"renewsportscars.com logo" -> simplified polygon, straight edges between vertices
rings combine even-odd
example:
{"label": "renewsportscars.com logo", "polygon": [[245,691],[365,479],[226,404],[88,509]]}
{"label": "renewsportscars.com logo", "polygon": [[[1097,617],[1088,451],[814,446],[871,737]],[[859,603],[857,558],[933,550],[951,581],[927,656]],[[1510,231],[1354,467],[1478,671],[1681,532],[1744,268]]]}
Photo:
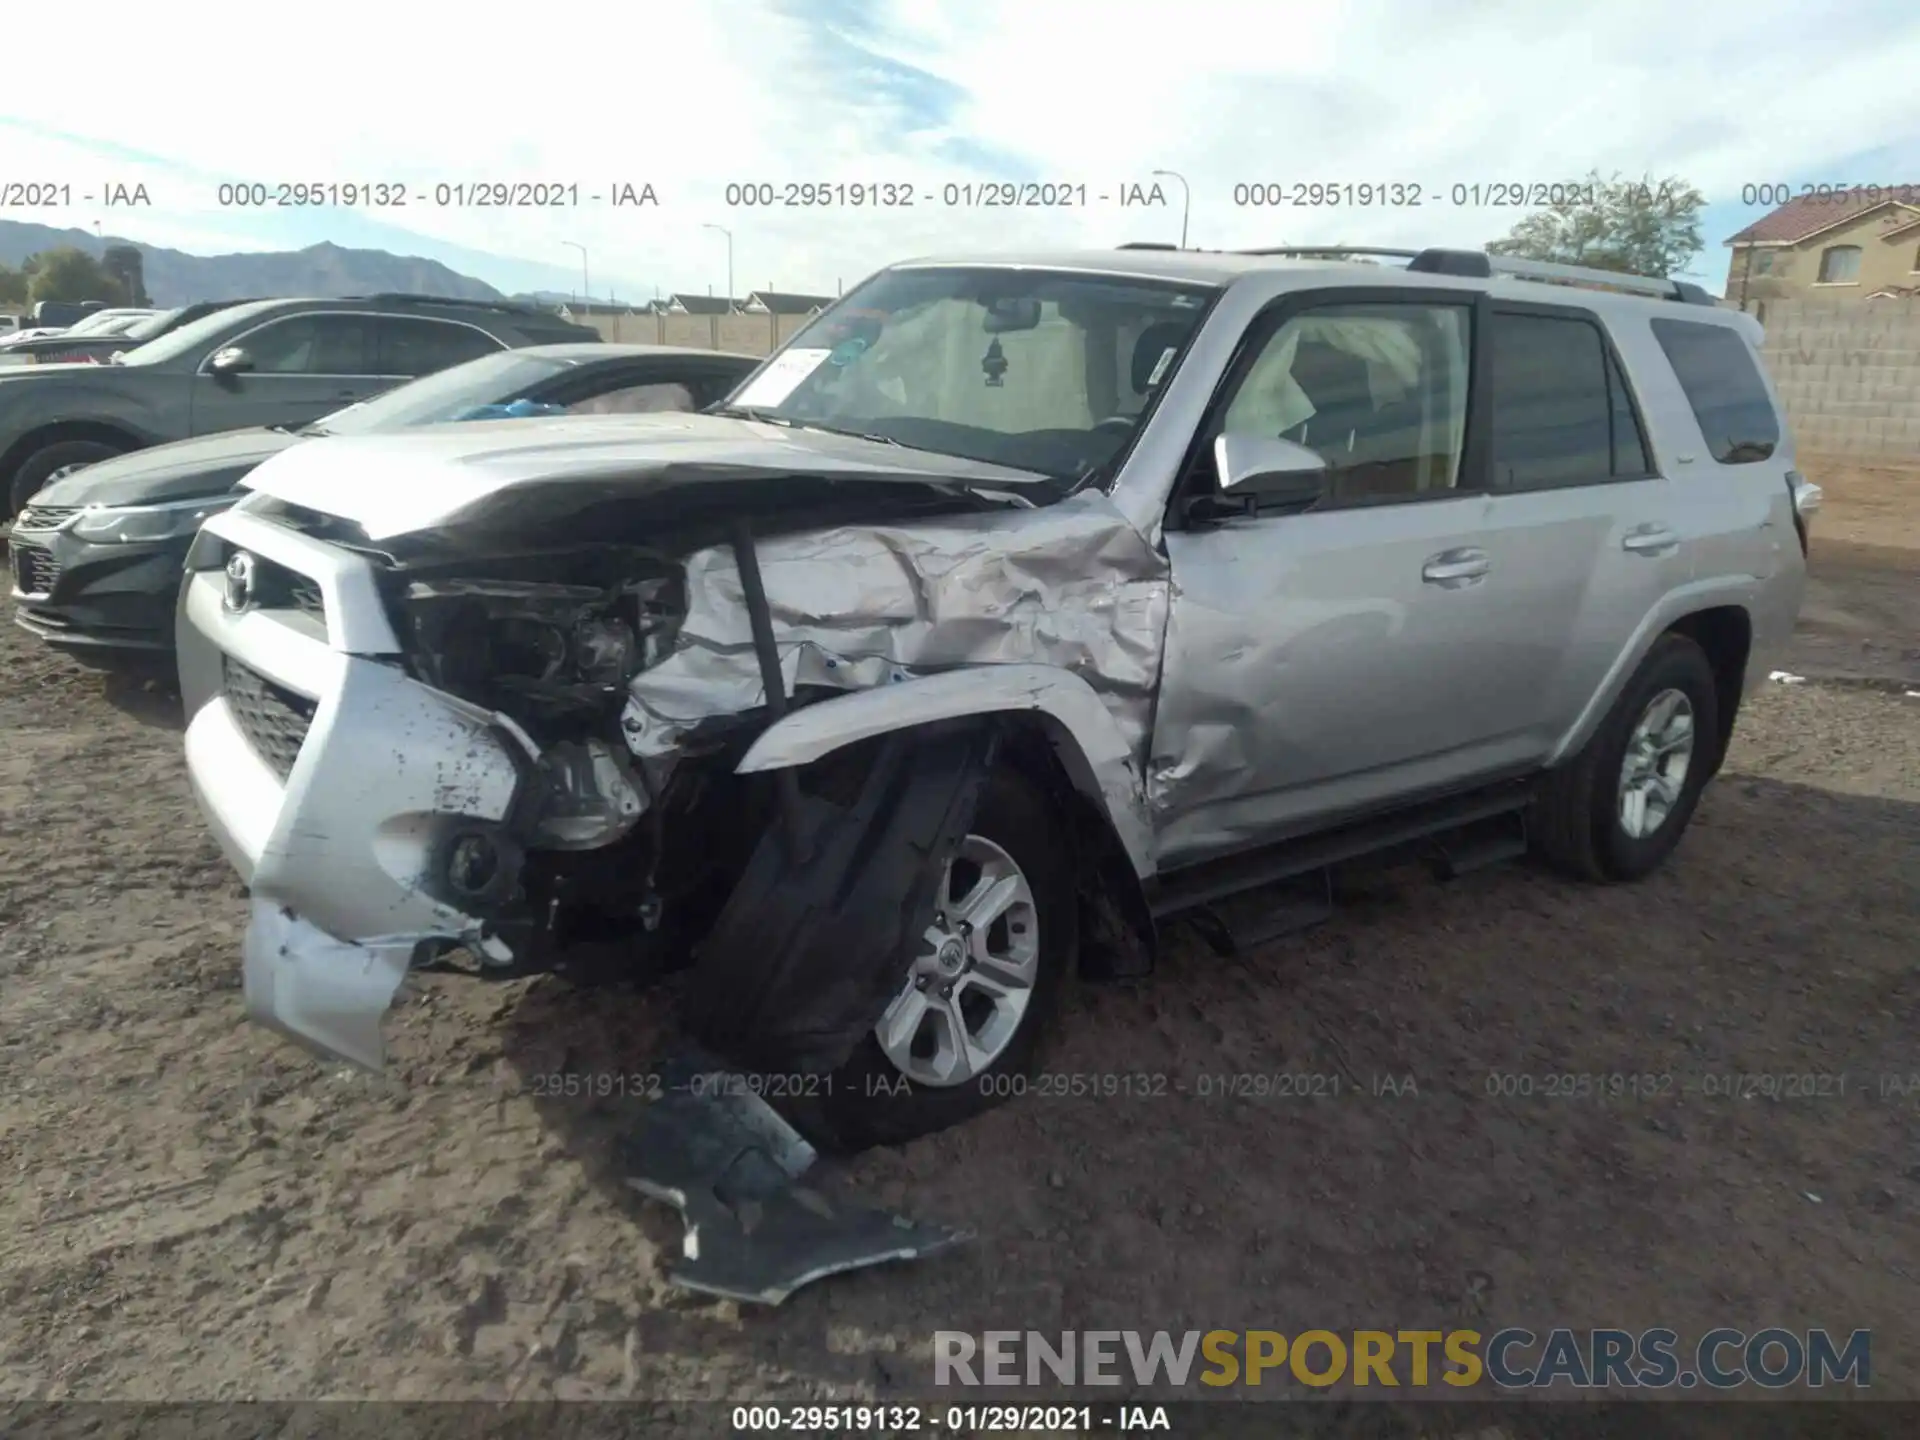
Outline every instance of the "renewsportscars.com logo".
{"label": "renewsportscars.com logo", "polygon": [[1290,1336],[1279,1331],[1037,1331],[934,1332],[935,1384],[942,1386],[1092,1385],[1258,1387],[1266,1379],[1323,1387],[1345,1382],[1357,1387],[1418,1388],[1437,1384],[1464,1389],[1486,1381],[1505,1389],[1672,1389],[1851,1385],[1867,1389],[1871,1378],[1871,1331],[1855,1330],[1839,1341],[1825,1329],[1713,1329],[1688,1346],[1672,1329],[1552,1329],[1543,1334],[1513,1326],[1486,1335],[1474,1330],[1306,1330]]}

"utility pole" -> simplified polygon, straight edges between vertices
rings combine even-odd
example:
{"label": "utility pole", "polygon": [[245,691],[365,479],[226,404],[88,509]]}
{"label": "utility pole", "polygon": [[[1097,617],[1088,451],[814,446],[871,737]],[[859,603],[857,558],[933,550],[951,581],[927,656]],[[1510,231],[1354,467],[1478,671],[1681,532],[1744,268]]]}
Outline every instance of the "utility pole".
{"label": "utility pole", "polygon": [[711,223],[704,223],[702,227],[716,231],[725,237],[727,249],[727,296],[731,308],[736,299],[734,292],[734,257],[733,236],[727,228]]}

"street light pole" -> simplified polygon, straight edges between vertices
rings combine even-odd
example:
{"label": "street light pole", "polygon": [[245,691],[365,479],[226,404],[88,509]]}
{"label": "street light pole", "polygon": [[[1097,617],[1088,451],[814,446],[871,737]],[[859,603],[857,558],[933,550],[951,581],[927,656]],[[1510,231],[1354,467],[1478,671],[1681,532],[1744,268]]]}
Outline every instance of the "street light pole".
{"label": "street light pole", "polygon": [[733,238],[730,230],[716,224],[706,223],[701,227],[719,232],[725,237],[727,248],[727,297],[731,306],[737,298],[734,292],[734,269]]}
{"label": "street light pole", "polygon": [[1182,225],[1180,247],[1183,251],[1187,247],[1188,231],[1188,219],[1190,211],[1190,187],[1185,177],[1178,172],[1165,169],[1156,169],[1151,172],[1153,176],[1177,179],[1183,188]]}
{"label": "street light pole", "polygon": [[562,241],[564,245],[579,250],[581,256],[582,274],[582,291],[581,296],[582,302],[590,307],[591,302],[587,252],[586,247],[578,242]]}

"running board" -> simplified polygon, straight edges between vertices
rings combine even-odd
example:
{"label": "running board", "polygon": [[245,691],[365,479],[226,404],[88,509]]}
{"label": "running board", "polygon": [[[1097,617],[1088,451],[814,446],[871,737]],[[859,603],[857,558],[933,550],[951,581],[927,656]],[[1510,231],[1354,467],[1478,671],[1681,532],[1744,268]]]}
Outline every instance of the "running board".
{"label": "running board", "polygon": [[1202,909],[1232,896],[1329,869],[1335,865],[1509,817],[1521,826],[1516,849],[1511,835],[1493,846],[1457,843],[1454,852],[1438,846],[1452,875],[1476,868],[1475,855],[1493,856],[1486,863],[1516,855],[1525,849],[1524,824],[1517,819],[1532,798],[1532,781],[1515,781],[1501,786],[1426,803],[1168,875],[1161,881],[1149,902],[1156,922]]}
{"label": "running board", "polygon": [[1523,857],[1530,847],[1525,811],[1513,811],[1492,817],[1441,835],[1435,839],[1431,859],[1435,878],[1444,881]]}

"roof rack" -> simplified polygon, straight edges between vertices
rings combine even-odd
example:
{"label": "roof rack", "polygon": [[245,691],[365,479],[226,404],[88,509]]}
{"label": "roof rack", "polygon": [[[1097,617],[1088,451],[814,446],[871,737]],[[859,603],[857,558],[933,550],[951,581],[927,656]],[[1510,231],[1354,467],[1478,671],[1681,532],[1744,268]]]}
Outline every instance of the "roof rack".
{"label": "roof rack", "polygon": [[507,301],[471,300],[454,297],[402,292],[383,292],[375,294],[344,296],[338,298],[373,303],[435,305],[483,310],[515,315],[552,317],[555,313],[554,309]]}
{"label": "roof rack", "polygon": [[1508,277],[1554,284],[1610,289],[1691,304],[1716,306],[1719,302],[1700,285],[1689,282],[1490,254],[1482,251],[1429,247],[1421,250],[1338,245],[1277,247],[1240,251],[1246,255],[1333,258],[1348,256],[1406,258],[1408,271],[1476,278]]}

